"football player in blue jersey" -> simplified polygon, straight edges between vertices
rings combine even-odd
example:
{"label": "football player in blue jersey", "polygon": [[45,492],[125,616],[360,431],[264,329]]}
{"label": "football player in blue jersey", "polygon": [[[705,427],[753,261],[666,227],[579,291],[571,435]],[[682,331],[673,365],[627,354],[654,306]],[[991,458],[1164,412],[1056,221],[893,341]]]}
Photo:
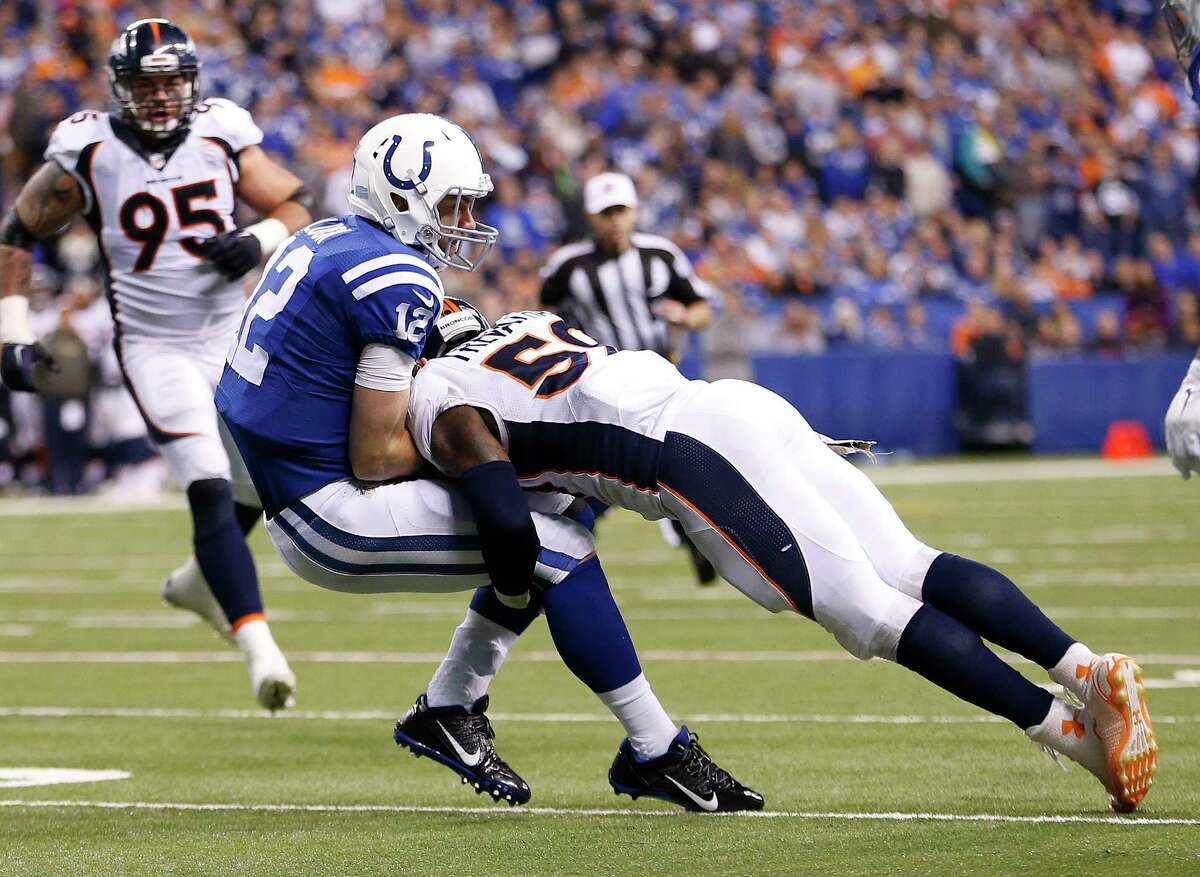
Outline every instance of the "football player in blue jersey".
{"label": "football player in blue jersey", "polygon": [[[487,715],[487,685],[512,644],[541,608],[563,661],[610,709],[628,734],[622,748],[656,784],[653,792],[693,811],[761,810],[764,800],[716,765],[689,731],[673,724],[649,686],[597,559],[589,530],[562,514],[576,504],[570,496],[551,493],[529,502],[503,465],[459,466],[457,484],[411,479],[422,463],[406,424],[412,372],[435,320],[444,309],[453,316],[442,332],[474,327],[474,310],[446,304],[439,269],[474,270],[495,242],[497,231],[474,220],[475,202],[493,189],[473,141],[463,129],[438,115],[405,114],[385,120],[366,133],[355,151],[349,214],[314,223],[283,242],[267,266],[245,310],[216,393],[216,406],[236,443],[267,513],[267,531],[291,570],[322,587],[349,592],[450,591],[480,588],[455,639],[473,644],[447,662],[394,731],[397,743],[454,769],[478,791],[513,804],[529,801],[530,787],[497,755]],[[512,557],[523,560],[530,548],[536,558],[520,598],[508,598],[485,586],[496,576],[512,579],[503,548],[487,540],[497,532],[512,541]],[[468,460],[474,448],[445,449]],[[532,599],[527,586],[541,585]]]}
{"label": "football player in blue jersey", "polygon": [[[1165,415],[1165,435],[1168,455],[1184,479],[1190,479],[1192,472],[1200,472],[1200,352],[1189,368]],[[1180,63],[1186,73],[1189,91],[1193,100],[1200,105],[1200,3],[1195,0],[1164,0],[1161,8]]]}

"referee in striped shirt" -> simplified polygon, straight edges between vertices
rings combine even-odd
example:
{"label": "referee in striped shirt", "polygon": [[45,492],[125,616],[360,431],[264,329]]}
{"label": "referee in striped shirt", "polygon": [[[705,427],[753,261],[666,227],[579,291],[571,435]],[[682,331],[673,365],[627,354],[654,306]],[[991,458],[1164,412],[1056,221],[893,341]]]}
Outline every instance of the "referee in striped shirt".
{"label": "referee in striped shirt", "polygon": [[652,350],[675,360],[668,327],[694,331],[706,328],[712,321],[709,286],[696,276],[688,259],[676,245],[662,236],[635,232],[637,197],[633,182],[627,175],[609,172],[590,178],[584,186],[584,207],[593,231],[590,237],[557,250],[542,271],[541,306],[559,313],[600,343],[627,350]]}
{"label": "referee in striped shirt", "polygon": [[[705,329],[712,321],[709,286],[696,276],[688,259],[672,241],[660,236],[635,232],[637,200],[635,187],[629,176],[609,172],[590,178],[584,186],[584,208],[592,228],[591,238],[559,248],[542,271],[541,306],[556,311],[600,343],[626,350],[652,350],[676,362],[678,358],[671,346],[670,327],[693,331]],[[663,519],[663,534],[672,544],[686,547],[701,585],[716,581],[715,568],[692,544],[678,523]],[[592,503],[598,516],[606,507]]]}

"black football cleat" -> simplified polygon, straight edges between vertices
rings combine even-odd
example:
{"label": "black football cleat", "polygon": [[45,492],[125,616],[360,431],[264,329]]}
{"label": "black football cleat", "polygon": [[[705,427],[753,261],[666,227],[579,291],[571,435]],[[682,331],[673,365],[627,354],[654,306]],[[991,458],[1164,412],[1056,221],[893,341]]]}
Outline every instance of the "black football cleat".
{"label": "black football cleat", "polygon": [[410,750],[415,757],[427,756],[459,774],[464,784],[471,784],[477,794],[487,793],[497,802],[506,801],[510,806],[527,803],[531,796],[530,787],[499,755],[492,744],[495,734],[485,714],[490,699],[485,694],[469,710],[458,706],[429,708],[425,694],[421,694],[412,708],[395,726],[394,737],[397,744]]}
{"label": "black football cleat", "polygon": [[635,800],[641,796],[655,797],[677,804],[692,812],[721,812],[754,811],[763,809],[764,799],[760,794],[744,786],[716,764],[701,746],[697,735],[691,734],[685,725],[673,741],[667,753],[650,761],[642,761],[637,758],[628,739],[623,742],[609,772],[609,781],[616,794],[628,794]]}

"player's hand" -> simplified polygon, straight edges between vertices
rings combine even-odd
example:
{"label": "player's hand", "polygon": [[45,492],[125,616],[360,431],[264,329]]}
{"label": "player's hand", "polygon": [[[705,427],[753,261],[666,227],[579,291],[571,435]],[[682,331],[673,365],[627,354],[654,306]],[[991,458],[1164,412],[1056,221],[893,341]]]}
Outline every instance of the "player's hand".
{"label": "player's hand", "polygon": [[262,245],[257,236],[241,229],[237,229],[217,235],[199,243],[201,256],[211,262],[226,280],[233,281],[239,279],[258,265],[262,257]]}
{"label": "player's hand", "polygon": [[38,363],[44,363],[52,372],[58,369],[53,356],[39,343],[29,344],[5,344],[0,347],[0,379],[7,388],[14,391],[36,392],[33,376],[34,366]]}
{"label": "player's hand", "polygon": [[1192,472],[1200,472],[1200,361],[1193,360],[1186,375],[1165,416],[1165,430],[1167,450],[1172,462],[1185,480],[1190,478]]}
{"label": "player's hand", "polygon": [[524,609],[529,605],[530,599],[530,594],[527,589],[519,594],[507,594],[495,587],[496,598],[504,605],[510,608],[519,610]]}

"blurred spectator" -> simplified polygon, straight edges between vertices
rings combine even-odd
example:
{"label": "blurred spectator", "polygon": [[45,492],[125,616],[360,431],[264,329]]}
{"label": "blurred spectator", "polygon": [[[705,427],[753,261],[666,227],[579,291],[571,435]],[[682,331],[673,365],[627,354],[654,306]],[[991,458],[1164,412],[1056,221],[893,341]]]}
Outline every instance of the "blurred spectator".
{"label": "blurred spectator", "polygon": [[773,352],[815,355],[825,352],[827,346],[820,316],[814,308],[800,301],[794,301],[787,304],[776,331],[770,340],[770,348]]}
{"label": "blurred spectator", "polygon": [[1120,356],[1122,343],[1120,320],[1116,312],[1110,309],[1104,309],[1097,315],[1094,336],[1088,347],[1089,351],[1111,358]]}
{"label": "blurred spectator", "polygon": [[886,349],[898,349],[903,347],[905,339],[902,328],[897,324],[891,308],[881,305],[876,305],[871,309],[865,331],[865,342],[870,347]]}
{"label": "blurred spectator", "polygon": [[996,448],[1028,445],[1033,436],[1025,412],[1025,395],[1024,348],[1016,328],[998,310],[979,303],[972,303],[955,329],[955,352],[959,362],[959,409],[956,415],[956,423],[963,446],[967,448]]}

